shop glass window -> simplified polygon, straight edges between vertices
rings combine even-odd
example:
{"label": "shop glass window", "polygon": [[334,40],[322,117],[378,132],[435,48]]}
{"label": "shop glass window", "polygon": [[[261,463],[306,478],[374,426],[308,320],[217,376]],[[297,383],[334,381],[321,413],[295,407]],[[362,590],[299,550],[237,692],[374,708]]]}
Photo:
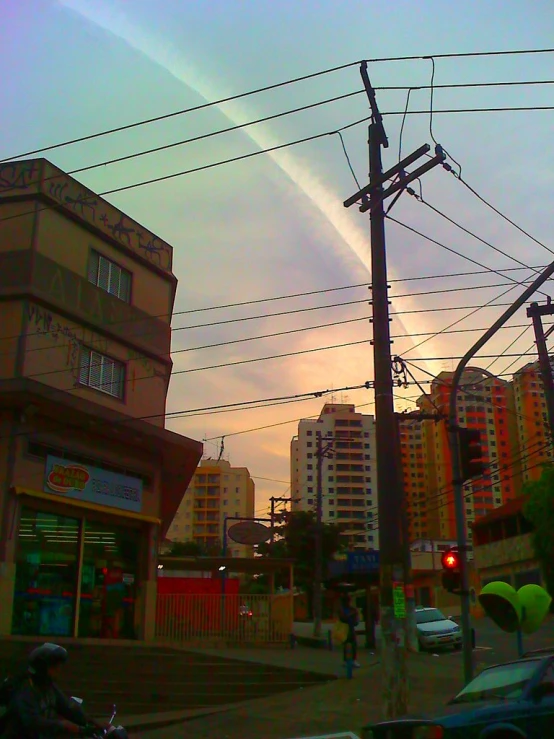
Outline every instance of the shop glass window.
{"label": "shop glass window", "polygon": [[16,569],[12,634],[32,636],[73,636],[74,629],[79,553],[80,520],[49,513],[38,512],[24,507],[21,513],[17,542]]}

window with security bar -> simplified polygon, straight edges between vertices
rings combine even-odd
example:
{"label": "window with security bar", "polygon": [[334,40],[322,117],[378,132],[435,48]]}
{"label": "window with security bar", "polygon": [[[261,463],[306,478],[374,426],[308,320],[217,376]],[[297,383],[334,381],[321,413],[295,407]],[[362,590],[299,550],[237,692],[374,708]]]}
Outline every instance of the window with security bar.
{"label": "window with security bar", "polygon": [[125,364],[86,347],[82,347],[81,351],[79,380],[80,384],[90,387],[118,398],[124,398]]}
{"label": "window with security bar", "polygon": [[130,303],[131,295],[131,273],[92,249],[90,254],[88,278],[90,282],[103,290],[125,302]]}

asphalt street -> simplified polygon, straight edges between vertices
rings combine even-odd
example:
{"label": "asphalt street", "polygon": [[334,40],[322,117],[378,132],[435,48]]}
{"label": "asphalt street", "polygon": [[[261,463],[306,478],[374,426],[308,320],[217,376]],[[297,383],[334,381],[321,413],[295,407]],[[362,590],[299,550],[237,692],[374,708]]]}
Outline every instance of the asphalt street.
{"label": "asphalt street", "polygon": [[[518,658],[516,635],[504,633],[488,619],[481,619],[473,623],[476,634],[475,664],[490,665]],[[535,635],[523,636],[523,645],[525,651],[549,648],[554,649],[554,618],[549,618]],[[436,652],[429,652],[430,658],[438,654],[438,658],[461,661],[461,653],[447,649]]]}

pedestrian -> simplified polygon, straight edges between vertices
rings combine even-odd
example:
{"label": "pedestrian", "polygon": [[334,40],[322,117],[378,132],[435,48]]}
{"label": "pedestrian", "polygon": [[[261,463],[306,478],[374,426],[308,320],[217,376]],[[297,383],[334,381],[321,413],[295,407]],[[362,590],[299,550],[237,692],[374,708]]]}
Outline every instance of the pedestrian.
{"label": "pedestrian", "polygon": [[339,614],[339,620],[348,626],[348,635],[343,645],[343,656],[345,663],[347,659],[348,650],[351,649],[351,655],[354,662],[354,667],[359,668],[360,666],[357,660],[357,641],[356,628],[360,621],[358,610],[352,605],[350,596],[346,593],[341,599]]}

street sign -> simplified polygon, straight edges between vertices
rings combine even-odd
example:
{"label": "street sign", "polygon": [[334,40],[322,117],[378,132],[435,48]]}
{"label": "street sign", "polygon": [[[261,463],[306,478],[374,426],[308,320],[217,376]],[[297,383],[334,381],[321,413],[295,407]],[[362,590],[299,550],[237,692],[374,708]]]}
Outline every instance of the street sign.
{"label": "street sign", "polygon": [[379,551],[375,550],[371,550],[367,551],[356,551],[347,553],[347,567],[348,573],[371,573],[379,571],[379,561],[380,563]]}
{"label": "street sign", "polygon": [[401,619],[406,618],[406,600],[405,595],[404,584],[396,581],[393,585],[393,602],[394,614],[395,618]]}
{"label": "street sign", "polygon": [[271,536],[271,529],[255,521],[249,520],[243,520],[229,528],[227,533],[229,538],[237,543],[245,545],[256,545],[267,541]]}

